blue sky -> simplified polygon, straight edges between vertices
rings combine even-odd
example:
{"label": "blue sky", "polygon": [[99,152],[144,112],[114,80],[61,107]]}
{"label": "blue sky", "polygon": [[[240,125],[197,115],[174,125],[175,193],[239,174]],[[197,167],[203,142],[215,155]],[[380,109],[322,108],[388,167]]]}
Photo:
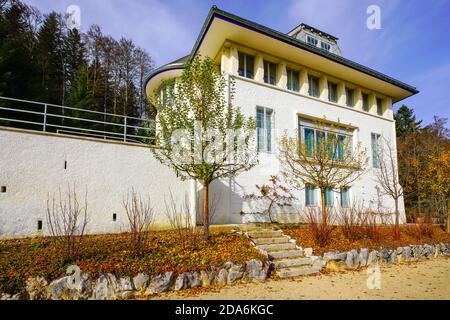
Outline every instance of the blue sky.
{"label": "blue sky", "polygon": [[[434,115],[450,118],[450,43],[449,39],[450,25],[450,0],[435,0],[427,2],[419,0],[277,0],[272,1],[252,0],[243,1],[131,0],[23,0],[46,13],[50,11],[65,12],[68,6],[74,4],[80,6],[82,28],[83,32],[93,23],[100,25],[105,33],[117,38],[124,37],[131,38],[138,45],[145,48],[152,56],[158,66],[189,53],[211,6],[215,5],[224,10],[282,32],[287,32],[302,22],[306,23],[338,37],[340,47],[345,57],[417,87],[420,93],[397,104],[397,108],[403,103],[415,109],[418,118],[427,123],[432,121]],[[366,27],[367,7],[372,4],[377,4],[381,9],[381,30],[370,30]]]}

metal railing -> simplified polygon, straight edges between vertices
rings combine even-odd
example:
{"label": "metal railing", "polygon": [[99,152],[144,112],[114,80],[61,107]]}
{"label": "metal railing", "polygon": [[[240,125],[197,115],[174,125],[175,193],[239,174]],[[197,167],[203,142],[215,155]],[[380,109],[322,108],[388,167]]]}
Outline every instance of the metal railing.
{"label": "metal railing", "polygon": [[152,143],[154,139],[155,129],[155,125],[154,120],[145,119],[109,113],[44,103],[0,96],[0,126],[4,126],[56,133],[90,137],[101,139],[138,143]]}

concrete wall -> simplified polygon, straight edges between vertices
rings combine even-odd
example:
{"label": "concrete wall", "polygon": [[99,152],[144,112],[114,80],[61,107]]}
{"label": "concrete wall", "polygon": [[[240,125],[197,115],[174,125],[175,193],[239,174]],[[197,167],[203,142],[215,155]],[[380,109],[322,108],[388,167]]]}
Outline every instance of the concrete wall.
{"label": "concrete wall", "polygon": [[[167,228],[169,224],[166,217],[164,199],[169,200],[169,187],[176,201],[180,206],[186,195],[193,204],[192,182],[181,182],[172,171],[158,162],[147,147],[138,146],[46,134],[42,134],[38,132],[0,128],[0,186],[6,186],[6,193],[0,193],[0,236],[8,237],[32,236],[37,234],[38,220],[43,220],[43,233],[47,233],[46,212],[48,194],[58,193],[58,189],[67,190],[68,184],[75,185],[78,195],[79,201],[84,202],[84,194],[87,188],[88,196],[88,210],[90,214],[88,233],[105,233],[125,231],[127,227],[127,217],[122,205],[123,199],[132,187],[143,196],[149,195],[156,214],[154,228]],[[113,213],[117,213],[117,221],[113,222]],[[67,169],[63,168],[67,160]]]}

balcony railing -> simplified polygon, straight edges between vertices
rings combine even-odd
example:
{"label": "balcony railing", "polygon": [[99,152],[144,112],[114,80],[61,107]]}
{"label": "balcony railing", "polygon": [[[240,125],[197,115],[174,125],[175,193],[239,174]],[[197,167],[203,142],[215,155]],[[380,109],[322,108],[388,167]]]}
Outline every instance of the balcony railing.
{"label": "balcony railing", "polygon": [[4,97],[0,97],[0,126],[19,128],[60,134],[64,134],[135,143],[148,144],[154,143],[155,127],[154,120],[145,119],[108,113],[38,102]]}

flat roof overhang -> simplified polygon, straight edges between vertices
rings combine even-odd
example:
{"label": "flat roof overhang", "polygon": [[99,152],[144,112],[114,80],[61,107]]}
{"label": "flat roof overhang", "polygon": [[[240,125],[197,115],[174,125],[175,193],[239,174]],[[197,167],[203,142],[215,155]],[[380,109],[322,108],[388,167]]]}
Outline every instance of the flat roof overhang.
{"label": "flat roof overhang", "polygon": [[[324,51],[306,44],[289,36],[274,30],[230,14],[217,8],[213,7],[210,11],[192,51],[190,57],[200,54],[214,59],[227,40],[244,45],[257,51],[261,51],[280,58],[332,76],[341,79],[387,96],[392,97],[394,103],[418,93],[415,88],[393,78],[344,58]],[[166,73],[172,70],[165,70],[171,66],[167,65],[156,70],[148,76],[146,88],[147,94],[153,92],[160,82],[154,80],[159,74],[161,78],[168,78],[173,75]],[[183,67],[178,66],[180,74]]]}

